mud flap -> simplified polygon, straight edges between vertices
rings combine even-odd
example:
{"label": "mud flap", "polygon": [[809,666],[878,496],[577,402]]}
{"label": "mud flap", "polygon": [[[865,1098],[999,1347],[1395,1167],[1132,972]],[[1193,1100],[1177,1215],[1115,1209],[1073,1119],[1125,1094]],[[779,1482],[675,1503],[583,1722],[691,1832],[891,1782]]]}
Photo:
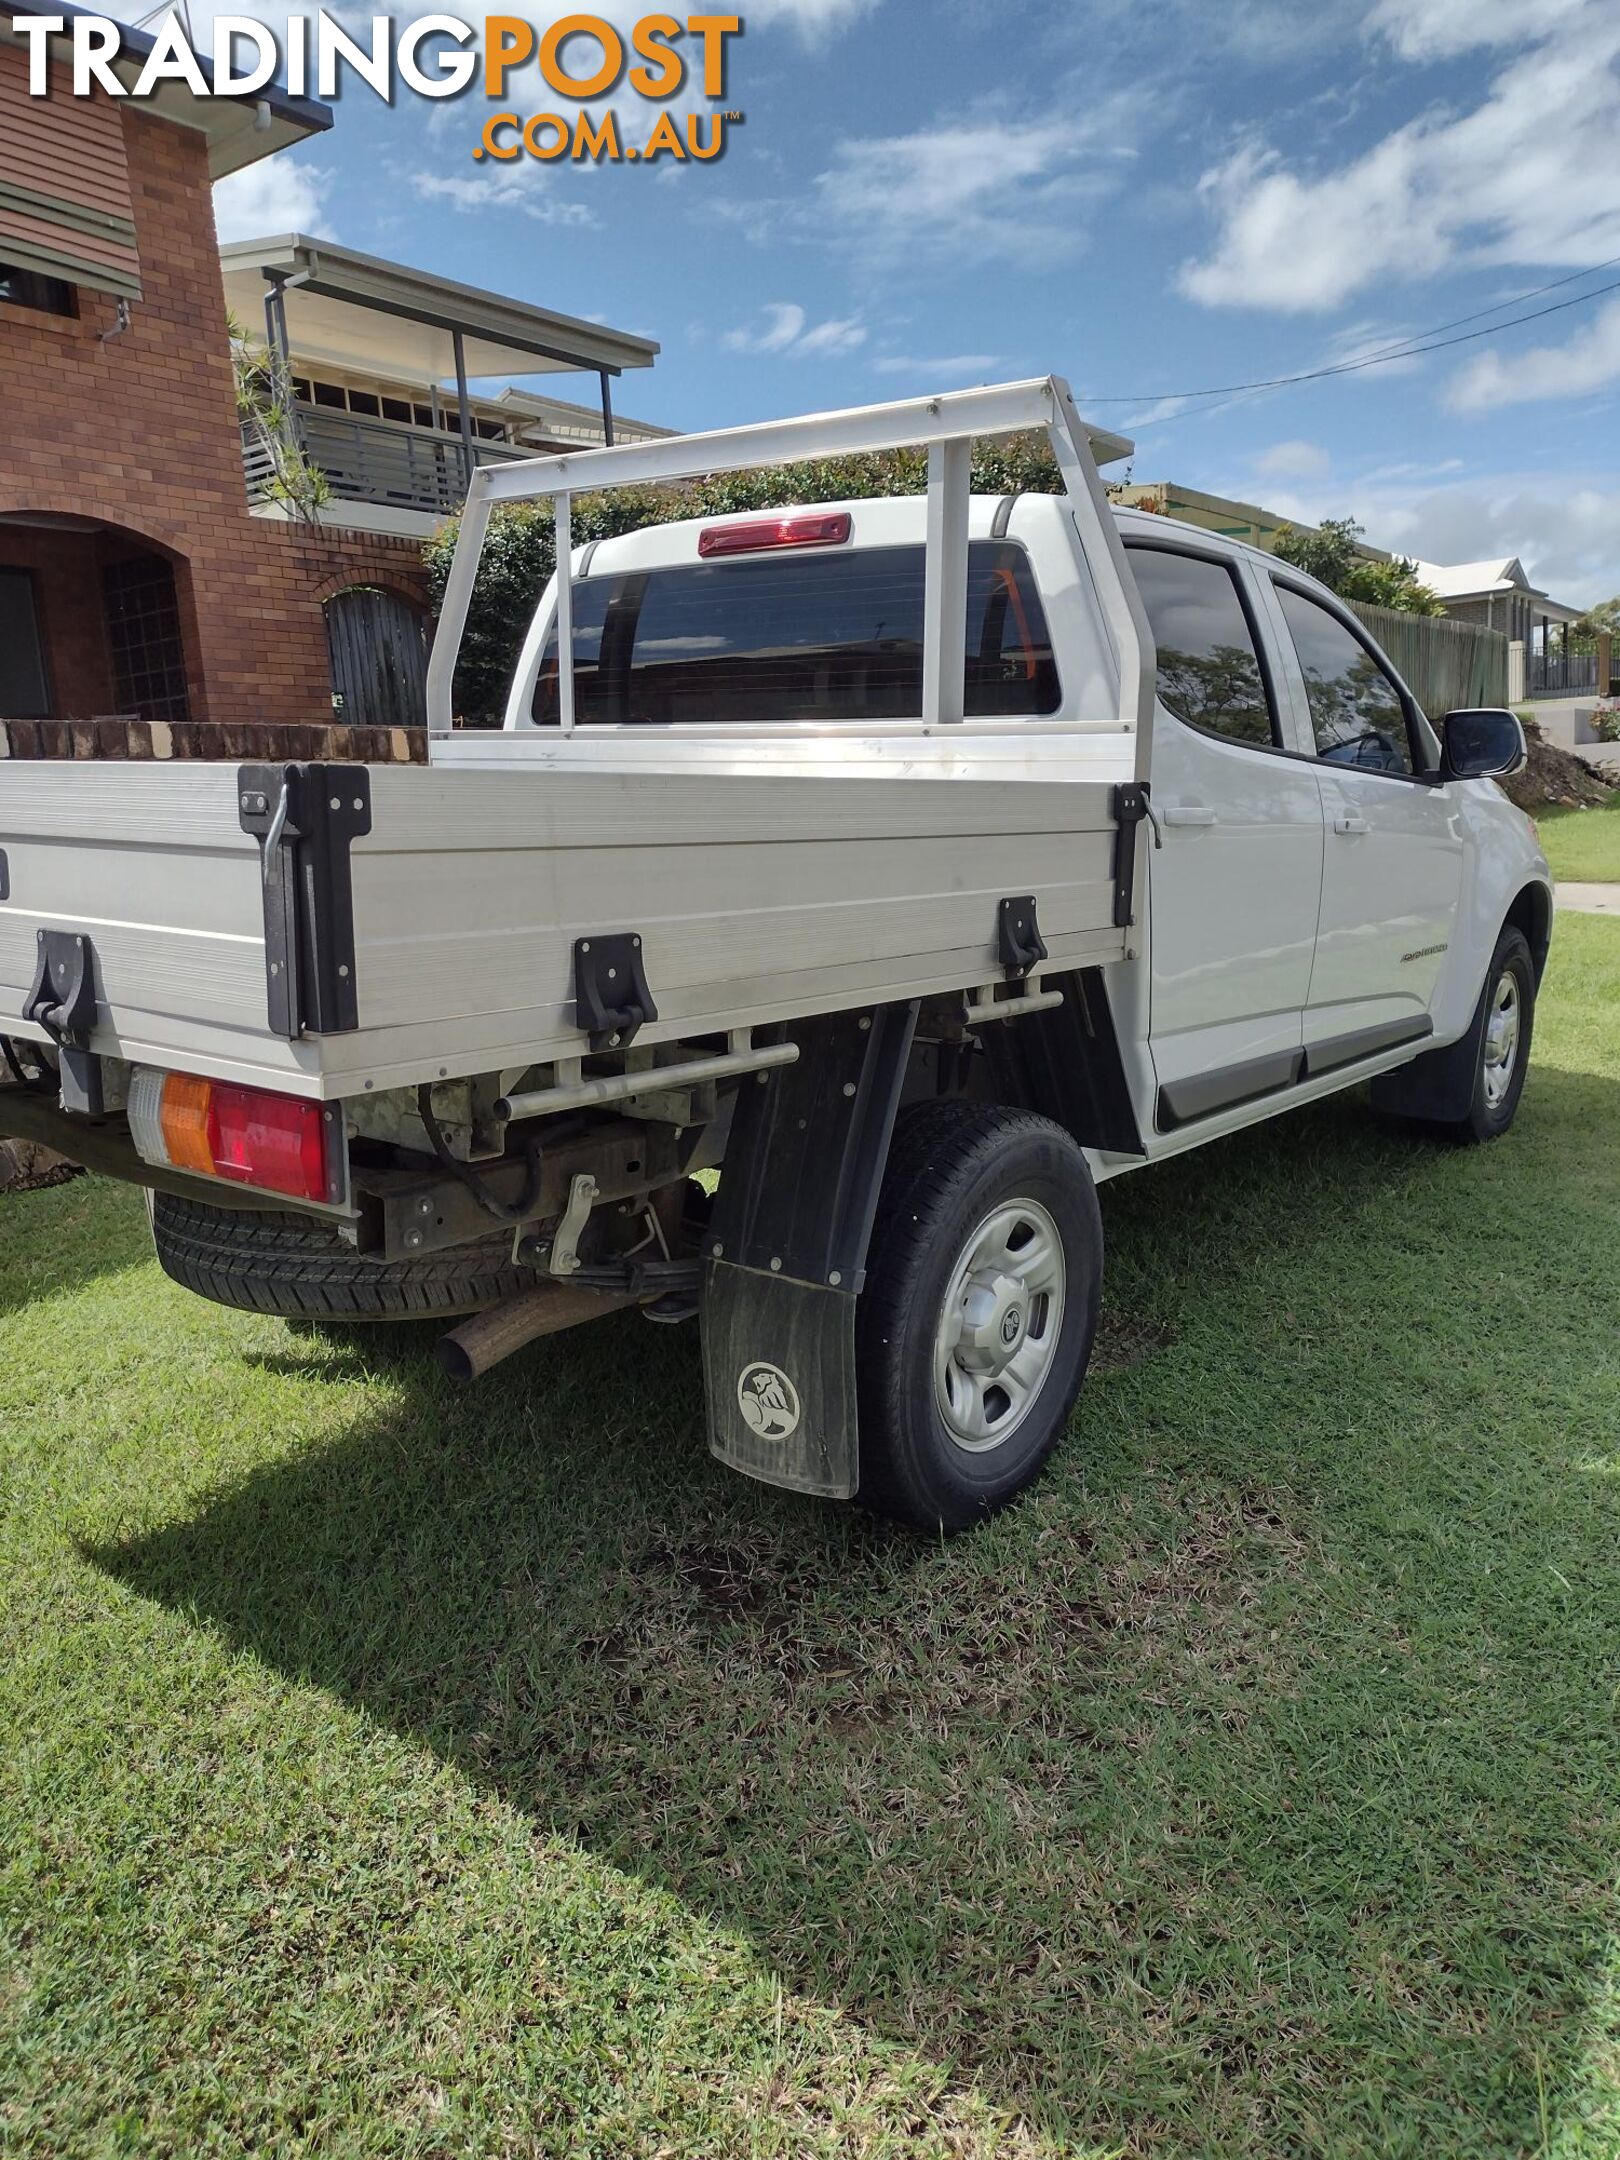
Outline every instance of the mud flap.
{"label": "mud flap", "polygon": [[859,1485],[854,1373],[854,1295],[710,1259],[706,1269],[703,1346],[711,1452],[730,1467],[775,1486],[827,1498],[850,1499]]}
{"label": "mud flap", "polygon": [[711,1453],[735,1468],[766,1482],[828,1498],[851,1498],[858,1488],[858,1433],[855,1378],[855,1311],[871,1229],[919,1009],[911,1002],[809,1020],[792,1029],[800,1059],[742,1085],[709,1231],[702,1318]]}

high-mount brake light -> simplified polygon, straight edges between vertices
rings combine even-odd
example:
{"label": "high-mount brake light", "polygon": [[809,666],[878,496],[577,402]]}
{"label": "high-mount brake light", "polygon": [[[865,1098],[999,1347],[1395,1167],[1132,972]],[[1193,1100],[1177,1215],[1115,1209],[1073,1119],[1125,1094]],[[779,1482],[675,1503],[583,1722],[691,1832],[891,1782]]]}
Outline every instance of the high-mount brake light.
{"label": "high-mount brake light", "polygon": [[325,1116],[321,1104],[275,1092],[138,1067],[129,1092],[128,1115],[132,1138],[143,1160],[295,1198],[323,1202],[331,1198]]}
{"label": "high-mount brake light", "polygon": [[848,511],[787,516],[708,526],[698,535],[699,558],[726,556],[791,547],[835,545],[848,541],[853,523]]}

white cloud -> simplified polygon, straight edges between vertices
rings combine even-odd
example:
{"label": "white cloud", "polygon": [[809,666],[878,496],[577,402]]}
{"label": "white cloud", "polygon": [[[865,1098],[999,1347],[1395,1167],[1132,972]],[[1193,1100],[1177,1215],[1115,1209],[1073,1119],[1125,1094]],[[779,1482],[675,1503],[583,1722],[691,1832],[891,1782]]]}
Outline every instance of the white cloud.
{"label": "white cloud", "polygon": [[1534,585],[1565,601],[1584,606],[1620,592],[1620,472],[1599,477],[1540,473],[1506,476],[1408,498],[1373,499],[1364,511],[1357,509],[1374,542],[1432,562],[1480,560],[1495,555],[1518,555]]}
{"label": "white cloud", "polygon": [[1255,456],[1253,462],[1256,472],[1264,477],[1301,479],[1319,477],[1329,470],[1332,462],[1329,452],[1321,446],[1303,439],[1291,439],[1276,443]]}
{"label": "white cloud", "polygon": [[1580,12],[1585,0],[1537,0],[1533,9],[1527,9],[1522,0],[1377,0],[1368,18],[1368,28],[1388,37],[1401,57],[1421,61],[1453,56],[1478,47],[1527,43],[1553,25]]}
{"label": "white cloud", "polygon": [[[1308,482],[1297,488],[1267,488],[1266,508],[1296,522],[1315,524],[1328,515],[1352,517],[1362,525],[1370,544],[1398,554],[1442,564],[1518,555],[1534,585],[1562,601],[1584,606],[1620,592],[1620,470],[1601,473],[1550,470],[1477,475],[1428,487],[1420,468],[1410,480],[1396,468],[1350,481]],[[1245,482],[1211,474],[1207,483],[1217,491],[1243,496]]]}
{"label": "white cloud", "polygon": [[1068,108],[1041,116],[989,107],[943,126],[893,136],[846,139],[835,146],[831,162],[814,180],[814,200],[800,222],[879,263],[941,256],[957,263],[987,256],[1043,263],[1084,237],[1078,219],[1119,184],[1129,157],[1130,103],[1109,99],[1084,112]]}
{"label": "white cloud", "polygon": [[[1180,273],[1181,290],[1206,305],[1242,305],[1294,312],[1325,310],[1386,281],[1425,279],[1458,262],[1583,266],[1620,252],[1620,160],[1613,147],[1620,91],[1620,11],[1608,0],[1552,0],[1526,19],[1533,46],[1504,60],[1482,101],[1469,111],[1436,108],[1391,133],[1339,168],[1311,173],[1294,169],[1262,141],[1249,142],[1204,176],[1200,189],[1220,223],[1214,249]],[[1506,17],[1495,0],[1485,0],[1484,29],[1471,34],[1456,0],[1386,0],[1377,17],[1409,57],[1457,49],[1456,40],[1489,38]]]}
{"label": "white cloud", "polygon": [[1509,356],[1493,350],[1478,356],[1452,378],[1446,400],[1457,411],[1478,412],[1510,404],[1546,398],[1566,398],[1586,395],[1620,380],[1620,299],[1611,300],[1595,317],[1563,345],[1539,347]]}
{"label": "white cloud", "polygon": [[[807,42],[817,42],[846,27],[878,4],[878,0],[753,0],[745,15],[746,27],[751,30],[773,22],[782,22],[796,29]],[[640,0],[636,0],[630,19],[636,19],[645,11]]]}
{"label": "white cloud", "polygon": [[762,321],[725,331],[720,342],[728,350],[747,353],[788,355],[794,357],[833,356],[852,352],[865,342],[868,332],[858,318],[831,318],[810,326],[806,310],[795,302],[771,302],[762,307]]}
{"label": "white cloud", "polygon": [[939,358],[915,358],[903,355],[886,354],[872,358],[871,367],[875,373],[930,378],[939,381],[958,380],[971,376],[984,376],[999,365],[999,357],[992,354],[961,354]]}
{"label": "white cloud", "polygon": [[214,213],[220,243],[300,231],[333,240],[338,236],[323,212],[334,175],[323,167],[297,162],[285,153],[242,169],[217,183],[213,191]]}
{"label": "white cloud", "polygon": [[422,199],[446,201],[459,210],[478,213],[494,208],[512,208],[538,223],[575,228],[597,224],[595,213],[586,204],[560,199],[544,191],[543,174],[467,177],[443,176],[421,171],[411,174],[410,185]]}

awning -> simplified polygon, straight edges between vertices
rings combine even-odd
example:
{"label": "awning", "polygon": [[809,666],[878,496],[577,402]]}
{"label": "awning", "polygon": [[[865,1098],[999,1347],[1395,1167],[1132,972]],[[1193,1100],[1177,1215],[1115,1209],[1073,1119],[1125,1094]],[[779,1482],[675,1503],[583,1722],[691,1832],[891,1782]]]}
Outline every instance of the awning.
{"label": "awning", "polygon": [[296,234],[230,244],[221,249],[227,305],[245,325],[256,325],[270,280],[283,286],[288,342],[302,365],[319,364],[426,382],[448,380],[456,371],[455,340],[460,335],[468,377],[505,376],[576,370],[613,373],[653,365],[658,343]]}

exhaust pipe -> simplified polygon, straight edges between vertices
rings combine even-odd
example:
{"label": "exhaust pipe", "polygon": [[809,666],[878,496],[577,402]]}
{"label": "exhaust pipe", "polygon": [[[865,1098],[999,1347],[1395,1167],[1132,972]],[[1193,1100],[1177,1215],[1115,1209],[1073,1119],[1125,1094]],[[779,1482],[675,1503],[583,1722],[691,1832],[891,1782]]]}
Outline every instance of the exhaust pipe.
{"label": "exhaust pipe", "polygon": [[455,1381],[470,1382],[531,1341],[641,1302],[629,1296],[558,1283],[521,1291],[463,1322],[440,1339],[435,1350],[441,1366]]}

